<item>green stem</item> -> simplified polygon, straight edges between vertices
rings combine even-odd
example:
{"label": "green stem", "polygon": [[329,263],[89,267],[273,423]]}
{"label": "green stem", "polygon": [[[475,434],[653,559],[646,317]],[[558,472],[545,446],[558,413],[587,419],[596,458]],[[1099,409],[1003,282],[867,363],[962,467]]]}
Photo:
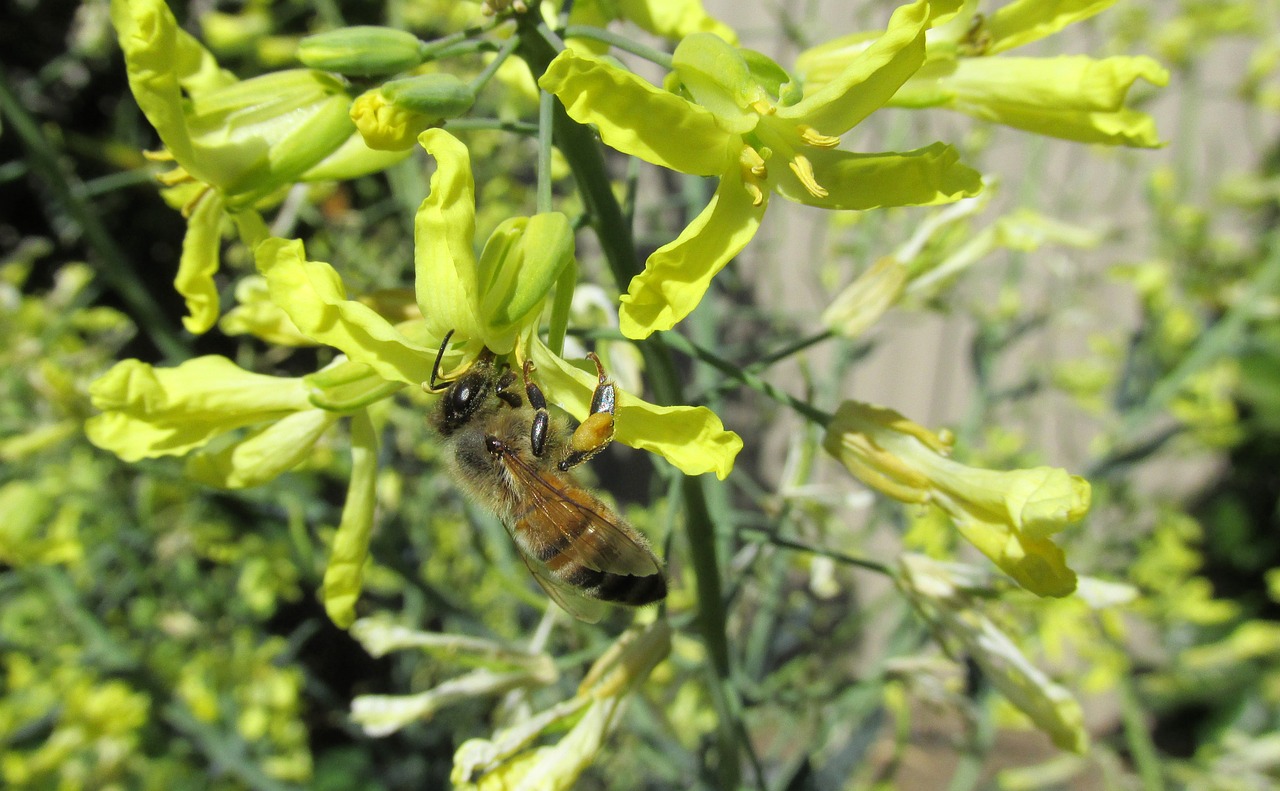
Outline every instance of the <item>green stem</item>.
{"label": "green stem", "polygon": [[515,49],[518,44],[518,39],[513,37],[503,44],[497,55],[472,82],[470,86],[474,94],[479,94],[484,87]]}
{"label": "green stem", "polygon": [[510,132],[528,136],[533,136],[539,133],[538,125],[526,122],[510,121],[493,118],[470,117],[461,119],[454,119],[446,121],[444,126],[451,130],[493,130]]}
{"label": "green stem", "polygon": [[1140,776],[1144,791],[1164,791],[1164,785],[1160,767],[1160,760],[1148,730],[1143,710],[1130,674],[1126,672],[1119,675],[1118,688],[1124,733],[1132,758]]}
{"label": "green stem", "polygon": [[886,564],[831,549],[817,546],[786,538],[779,535],[771,528],[753,525],[743,525],[741,529],[762,534],[768,543],[779,547],[804,552],[829,558],[838,562],[859,567],[893,577],[893,572]]}
{"label": "green stem", "polygon": [[831,415],[781,390],[772,384],[688,340],[682,336],[672,333],[665,336],[670,346],[715,368],[730,377],[778,402],[792,409],[810,421],[825,427],[833,419]]}
{"label": "green stem", "polygon": [[438,58],[455,46],[488,32],[504,21],[495,18],[481,25],[456,32],[431,42],[422,44],[418,53],[424,62]]}
{"label": "green stem", "polygon": [[[699,600],[698,626],[709,655],[714,681],[709,688],[718,714],[719,774],[721,788],[736,789],[740,782],[740,745],[738,740],[741,703],[732,682],[719,563],[716,553],[715,526],[711,518],[704,487],[698,478],[687,477],[680,484],[686,510],[685,525]],[[556,144],[568,162],[613,277],[621,290],[642,269],[636,255],[632,230],[612,190],[602,153],[592,131],[570,119],[559,101],[553,102],[553,128]],[[683,404],[682,388],[668,348],[658,335],[637,344],[645,361],[647,378],[659,403],[667,405]],[[533,13],[519,18],[520,53],[536,76],[543,74],[556,53],[557,38]]]}
{"label": "green stem", "polygon": [[538,139],[539,146],[537,168],[537,209],[540,214],[552,211],[552,154],[554,135],[552,130],[554,105],[554,98],[550,93],[540,92],[539,102]]}
{"label": "green stem", "polygon": [[565,28],[560,34],[565,38],[586,38],[600,41],[648,60],[669,70],[673,68],[672,56],[668,53],[653,48],[612,32],[605,29],[584,25],[573,25]]}
{"label": "green stem", "polygon": [[124,302],[140,330],[148,335],[159,351],[172,363],[190,358],[190,347],[173,325],[172,321],[159,310],[152,296],[142,284],[142,280],[91,205],[82,196],[87,193],[83,182],[60,165],[60,156],[50,143],[50,138],[40,130],[34,119],[27,113],[9,87],[12,83],[4,72],[0,69],[0,114],[8,120],[8,125],[26,149],[32,172],[42,179],[56,200],[81,229],[88,247],[96,259],[98,272],[106,283]]}

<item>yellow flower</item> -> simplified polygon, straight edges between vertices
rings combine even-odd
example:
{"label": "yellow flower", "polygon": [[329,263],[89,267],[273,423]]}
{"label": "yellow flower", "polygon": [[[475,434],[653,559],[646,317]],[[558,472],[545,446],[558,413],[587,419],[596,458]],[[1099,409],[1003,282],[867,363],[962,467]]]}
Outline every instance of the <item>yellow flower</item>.
{"label": "yellow flower", "polygon": [[1026,589],[1043,596],[1067,596],[1076,589],[1076,574],[1066,566],[1064,553],[1048,538],[1084,516],[1090,505],[1090,488],[1088,482],[1061,469],[1045,467],[1008,471],[995,471],[966,466],[948,458],[951,443],[892,410],[852,401],[843,402],[827,428],[823,447],[864,483],[902,502],[938,505],[952,520],[963,536]]}
{"label": "yellow flower", "polygon": [[[1116,0],[1070,0],[1048,3],[1037,0],[1015,0],[985,16],[975,11],[976,2],[967,3],[964,11],[937,25],[929,34],[926,59],[920,69],[890,100],[891,105],[914,108],[944,107],[990,121],[1041,134],[1075,141],[1142,147],[1162,145],[1150,116],[1124,106],[1129,90],[1138,78],[1160,87],[1168,83],[1168,72],[1149,57],[1115,57],[1096,59],[1085,56],[1037,57],[1003,56],[1006,51],[1041,39],[1107,8]],[[803,52],[796,60],[807,93],[820,91],[849,60],[868,48],[868,35],[859,33],[839,38]]]}
{"label": "yellow flower", "polygon": [[885,32],[823,89],[803,98],[785,70],[758,53],[738,49],[711,33],[690,34],[675,48],[670,84],[692,98],[651,85],[640,77],[582,52],[566,49],[551,62],[538,84],[559,98],[574,121],[594,125],[607,145],[651,163],[692,175],[719,177],[719,185],[711,202],[677,238],[651,254],[644,271],[631,281],[619,312],[621,332],[634,339],[671,328],[697,306],[713,278],[756,234],[772,194],[813,207],[836,210],[943,203],[974,194],[982,187],[978,174],[960,163],[957,151],[940,143],[909,152],[865,154],[839,150],[840,137],[884,104],[922,62],[931,5],[922,0],[895,10]]}
{"label": "yellow flower", "polygon": [[347,178],[385,168],[404,155],[371,151],[361,140],[347,114],[351,99],[342,82],[330,74],[308,69],[285,70],[242,81],[220,68],[212,54],[181,28],[163,0],[112,0],[111,15],[125,59],[130,86],[136,101],[163,141],[166,150],[153,158],[177,164],[160,179],[168,187],[166,199],[177,204],[189,221],[174,286],[188,303],[184,326],[193,333],[204,333],[218,320],[218,294],[213,278],[219,266],[222,228],[226,218],[236,221],[242,240],[251,245],[267,234],[256,208],[294,182]]}

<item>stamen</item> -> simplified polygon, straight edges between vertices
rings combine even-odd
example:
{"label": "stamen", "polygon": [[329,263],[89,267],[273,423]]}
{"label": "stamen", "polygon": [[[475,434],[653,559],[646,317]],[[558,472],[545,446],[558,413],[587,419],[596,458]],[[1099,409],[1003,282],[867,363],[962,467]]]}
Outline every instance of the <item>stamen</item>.
{"label": "stamen", "polygon": [[811,195],[818,198],[826,198],[829,193],[816,182],[812,164],[804,155],[796,155],[789,164],[790,168]]}
{"label": "stamen", "polygon": [[190,182],[195,180],[182,166],[176,166],[172,169],[155,175],[156,180],[168,188],[182,183]]}
{"label": "stamen", "polygon": [[839,145],[840,138],[822,134],[809,125],[801,124],[797,128],[801,138],[808,145],[821,148],[833,148]]}
{"label": "stamen", "polygon": [[743,185],[745,190],[747,191],[751,198],[752,205],[757,207],[762,205],[764,201],[764,194],[760,187],[755,182],[749,181],[744,181]]}
{"label": "stamen", "polygon": [[144,150],[142,154],[144,158],[149,161],[161,162],[174,161],[173,153],[167,149],[162,149],[157,151],[148,151]]}
{"label": "stamen", "polygon": [[751,104],[751,109],[760,115],[767,116],[775,114],[776,110],[775,106],[763,100],[757,100]]}
{"label": "stamen", "polygon": [[753,176],[763,179],[767,177],[767,168],[765,160],[761,153],[751,146],[744,146],[740,154],[740,162],[743,168]]}

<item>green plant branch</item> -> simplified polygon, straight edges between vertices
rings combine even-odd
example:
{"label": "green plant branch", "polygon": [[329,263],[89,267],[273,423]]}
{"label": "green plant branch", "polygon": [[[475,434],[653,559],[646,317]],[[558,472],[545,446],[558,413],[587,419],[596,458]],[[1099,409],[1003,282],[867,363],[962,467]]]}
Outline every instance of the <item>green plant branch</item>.
{"label": "green plant branch", "polygon": [[509,132],[529,136],[535,136],[539,134],[538,124],[516,121],[510,121],[494,118],[469,117],[469,118],[447,120],[443,126],[450,130],[492,130]]}
{"label": "green plant branch", "polygon": [[765,527],[753,525],[742,525],[741,529],[761,534],[765,538],[765,542],[778,547],[804,552],[829,558],[835,561],[873,571],[892,577],[894,572],[886,564],[827,548],[813,545],[780,536],[774,531]]}
{"label": "green plant branch", "polygon": [[503,44],[496,56],[470,84],[471,89],[475,94],[479,94],[494,75],[515,49],[519,42],[516,37],[512,37]]}
{"label": "green plant branch", "polygon": [[422,45],[418,51],[424,62],[446,56],[456,49],[458,45],[468,43],[473,39],[494,29],[506,20],[494,18],[480,25],[456,32]]}
{"label": "green plant branch", "polygon": [[808,420],[822,426],[826,425],[833,419],[831,415],[785,392],[754,374],[675,333],[670,333],[664,336],[671,347],[717,369],[727,376],[793,410]]}
{"label": "green plant branch", "polygon": [[605,43],[654,63],[668,70],[673,69],[673,60],[670,54],[598,27],[583,25],[572,25],[564,28],[561,32],[563,38],[586,38],[595,40]]}

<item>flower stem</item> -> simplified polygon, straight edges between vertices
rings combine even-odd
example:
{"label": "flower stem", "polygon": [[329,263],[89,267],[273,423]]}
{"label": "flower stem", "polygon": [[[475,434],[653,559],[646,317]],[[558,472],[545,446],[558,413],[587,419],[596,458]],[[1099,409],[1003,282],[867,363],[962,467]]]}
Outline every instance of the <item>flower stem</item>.
{"label": "flower stem", "polygon": [[614,33],[605,29],[584,25],[573,25],[565,28],[560,34],[565,38],[587,38],[600,41],[643,58],[670,70],[673,66],[672,56],[668,53],[656,49]]}

